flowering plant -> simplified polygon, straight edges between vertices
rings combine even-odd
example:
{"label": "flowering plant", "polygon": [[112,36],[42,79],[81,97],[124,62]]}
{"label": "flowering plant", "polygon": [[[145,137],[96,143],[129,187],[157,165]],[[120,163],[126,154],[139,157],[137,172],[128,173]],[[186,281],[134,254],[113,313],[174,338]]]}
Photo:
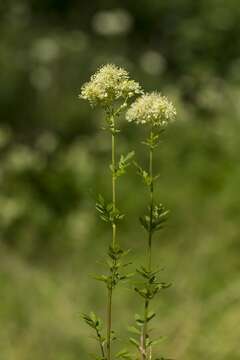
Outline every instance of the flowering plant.
{"label": "flowering plant", "polygon": [[[153,238],[154,234],[162,229],[169,216],[169,212],[161,203],[157,203],[154,198],[154,185],[159,176],[154,174],[153,165],[153,155],[160,143],[160,135],[166,129],[167,125],[175,119],[176,115],[176,111],[172,103],[165,97],[158,93],[154,92],[153,93],[145,94],[140,97],[132,104],[127,112],[126,117],[128,121],[148,126],[149,130],[149,135],[143,144],[147,146],[149,155],[149,168],[146,170],[136,163],[137,170],[148,190],[149,194],[149,202],[147,214],[139,218],[141,224],[147,233],[146,264],[141,265],[137,272],[143,280],[140,285],[135,286],[135,291],[144,299],[144,307],[143,316],[136,315],[136,327],[131,327],[131,329],[140,339],[132,338],[129,340],[136,346],[142,360],[148,360],[152,359],[153,353],[153,346],[163,339],[162,338],[152,339],[150,335],[149,326],[150,321],[155,317],[156,313],[150,310],[150,305],[153,298],[162,290],[167,288],[171,285],[160,280],[159,275],[160,271],[153,266],[152,254]],[[162,356],[160,359],[165,360]]]}

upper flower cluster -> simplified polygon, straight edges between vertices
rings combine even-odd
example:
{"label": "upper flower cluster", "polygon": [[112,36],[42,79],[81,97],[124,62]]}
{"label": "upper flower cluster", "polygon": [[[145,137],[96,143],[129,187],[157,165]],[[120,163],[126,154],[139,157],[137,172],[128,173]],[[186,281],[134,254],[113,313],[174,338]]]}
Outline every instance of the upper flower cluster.
{"label": "upper flower cluster", "polygon": [[153,126],[164,126],[175,119],[176,115],[176,111],[173,105],[167,98],[156,92],[145,94],[139,97],[130,107],[126,115],[126,119],[130,122],[135,122],[138,124],[149,124]]}
{"label": "upper flower cluster", "polygon": [[127,71],[121,68],[111,64],[109,64],[102,67],[93,75],[91,77],[90,81],[86,83],[82,86],[81,93],[79,97],[87,100],[93,105],[97,105],[106,106],[117,100],[121,99],[125,101],[135,95],[141,94],[143,93],[139,84],[133,80],[129,80],[129,75]]}

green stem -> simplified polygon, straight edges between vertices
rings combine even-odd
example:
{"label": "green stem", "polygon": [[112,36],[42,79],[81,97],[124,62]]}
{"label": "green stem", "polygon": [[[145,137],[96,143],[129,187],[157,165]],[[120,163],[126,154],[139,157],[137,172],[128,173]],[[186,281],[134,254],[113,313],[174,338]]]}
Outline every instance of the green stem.
{"label": "green stem", "polygon": [[107,319],[107,360],[111,360],[111,337],[112,319],[112,288],[111,286],[108,290],[108,297],[107,314],[108,312]]}
{"label": "green stem", "polygon": [[[149,175],[151,179],[151,182],[149,187],[150,199],[150,208],[149,212],[150,222],[148,240],[148,250],[147,257],[148,267],[148,271],[150,272],[152,268],[152,230],[153,212],[154,200],[153,196],[154,192],[153,179],[153,148],[154,147],[150,146],[149,153]],[[142,353],[142,359],[145,360],[148,358],[147,355],[147,344],[146,344],[148,333],[148,317],[149,303],[149,299],[145,299],[144,310],[144,318],[143,333],[142,348],[143,346]],[[150,138],[153,135],[152,130],[151,131]]]}
{"label": "green stem", "polygon": [[103,345],[100,332],[97,330],[96,331],[96,332],[99,343],[101,354],[103,359],[105,359],[105,354]]}
{"label": "green stem", "polygon": [[147,299],[145,300],[144,309],[144,320],[142,342],[142,358],[143,360],[147,359],[147,345],[146,347],[147,333],[148,329],[147,324],[148,312],[149,304],[149,300]]}
{"label": "green stem", "polygon": [[150,225],[148,241],[148,270],[151,271],[152,261],[152,229],[153,211],[153,193],[154,189],[153,184],[153,149],[154,148],[150,147],[149,160],[149,174],[151,179],[150,188]]}
{"label": "green stem", "polygon": [[[116,173],[115,175],[116,169],[116,154],[115,133],[115,120],[113,115],[112,117],[112,134],[111,138],[112,142],[112,192],[112,198],[113,212],[115,212],[116,208]],[[113,290],[113,286],[111,283],[108,289],[108,295],[107,316],[107,360],[111,360],[111,343],[112,321],[112,304]],[[116,246],[116,225],[114,222],[112,225],[112,247],[115,248]],[[112,272],[112,277],[113,275],[113,270]]]}
{"label": "green stem", "polygon": [[[112,196],[113,212],[115,212],[116,208],[116,173],[115,175],[116,167],[116,154],[115,135],[115,123],[114,118],[113,116],[112,123],[113,128],[112,131]],[[112,225],[112,244],[113,248],[115,247],[116,243],[116,225],[114,222]]]}

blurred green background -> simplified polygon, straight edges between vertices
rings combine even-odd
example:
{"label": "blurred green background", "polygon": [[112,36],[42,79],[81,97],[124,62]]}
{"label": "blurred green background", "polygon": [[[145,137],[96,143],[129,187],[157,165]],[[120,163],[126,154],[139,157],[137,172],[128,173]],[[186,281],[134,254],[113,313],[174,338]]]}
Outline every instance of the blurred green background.
{"label": "blurred green background", "polygon": [[[164,280],[173,282],[173,286],[162,294],[154,305],[159,314],[155,322],[156,332],[168,337],[160,347],[161,353],[180,360],[217,359],[239,360],[240,316],[239,300],[240,294],[240,167],[239,163],[240,143],[240,0],[130,0],[126,1],[106,0],[79,1],[75,0],[0,0],[0,7],[0,275],[0,360],[86,360],[95,347],[94,341],[88,337],[89,331],[78,315],[92,309],[105,316],[105,289],[88,276],[100,269],[97,261],[103,257],[111,234],[108,227],[101,223],[95,213],[94,198],[99,191],[108,197],[110,189],[108,168],[110,144],[108,134],[102,131],[102,113],[77,98],[81,86],[100,65],[113,62],[128,69],[133,77],[149,91],[157,89],[168,95],[177,107],[178,121],[167,130],[154,166],[161,175],[158,188],[158,197],[172,212],[168,226],[155,240],[155,262],[164,267]],[[137,265],[141,261],[145,242],[144,234],[138,223],[138,216],[144,212],[147,198],[144,188],[134,169],[130,169],[128,174],[119,181],[119,206],[133,221],[124,220],[119,237],[124,245],[133,249],[130,257]],[[140,312],[142,304],[133,291],[123,287],[115,293],[116,312],[114,322],[123,343],[128,340],[124,329],[133,322],[133,312]],[[136,150],[136,158],[142,165],[146,164],[146,155],[140,143],[144,136],[140,129],[122,121],[119,151]]]}

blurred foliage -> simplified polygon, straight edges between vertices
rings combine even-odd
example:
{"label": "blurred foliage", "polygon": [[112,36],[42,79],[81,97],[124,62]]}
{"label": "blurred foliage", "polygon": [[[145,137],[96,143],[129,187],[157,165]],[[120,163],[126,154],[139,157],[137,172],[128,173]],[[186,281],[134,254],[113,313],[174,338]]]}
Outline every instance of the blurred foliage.
{"label": "blurred foliage", "polygon": [[[86,104],[76,99],[80,86],[99,65],[110,62],[126,67],[147,90],[158,89],[168,95],[178,108],[178,121],[164,135],[161,153],[156,163],[160,173],[158,196],[172,211],[169,227],[161,234],[157,246],[155,260],[165,267],[165,276],[175,284],[155,306],[160,311],[159,332],[169,335],[167,341],[160,346],[171,357],[179,359],[239,359],[240,315],[238,301],[240,294],[239,230],[240,202],[239,132],[240,126],[240,9],[238,0],[151,0],[125,1],[107,0],[84,2],[73,0],[0,0],[0,152],[1,156],[0,169],[0,286],[1,291],[0,310],[0,340],[2,360],[55,359],[64,360],[87,359],[93,345],[78,314],[92,307],[104,316],[104,295],[102,287],[87,277],[96,267],[95,261],[106,243],[107,228],[96,219],[93,199],[100,189],[107,196],[109,187],[107,182],[109,139],[101,130],[102,114],[98,112],[92,113]],[[132,257],[138,264],[141,260],[144,235],[137,221],[145,206],[146,195],[134,169],[130,169],[131,176],[125,177],[119,190],[121,207],[135,221],[133,225],[125,221],[121,236],[123,243],[134,250]],[[115,299],[118,310],[120,333],[131,321],[132,309],[137,307],[133,291],[121,289]],[[140,144],[143,135],[134,127],[122,122],[121,148],[126,152],[135,150],[137,158],[144,162],[145,155]]]}

